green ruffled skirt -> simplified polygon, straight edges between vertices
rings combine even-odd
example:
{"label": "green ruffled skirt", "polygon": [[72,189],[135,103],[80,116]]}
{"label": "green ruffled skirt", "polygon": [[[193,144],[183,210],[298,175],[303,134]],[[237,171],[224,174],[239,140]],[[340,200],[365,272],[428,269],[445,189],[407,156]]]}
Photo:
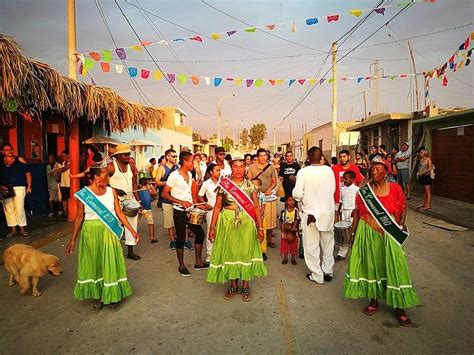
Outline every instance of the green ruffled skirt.
{"label": "green ruffled skirt", "polygon": [[407,308],[419,305],[420,301],[416,292],[412,285],[408,267],[404,250],[400,245],[389,236],[382,235],[369,226],[362,218],[358,223],[355,240],[350,258],[347,272],[344,284],[344,293],[345,297],[353,299],[366,298],[374,298],[385,299],[387,304],[395,308]]}
{"label": "green ruffled skirt", "polygon": [[100,300],[105,304],[118,302],[133,293],[127,277],[123,252],[120,242],[105,226],[102,222],[98,221],[84,221],[82,226],[78,249],[78,258],[77,281],[74,290],[74,298],[81,300],[93,299]]}
{"label": "green ruffled skirt", "polygon": [[224,283],[228,281],[237,279],[249,281],[256,277],[266,276],[268,272],[264,264],[258,241],[256,228],[254,222],[243,211],[242,216],[241,224],[236,228],[234,224],[235,218],[235,211],[223,209],[219,215],[216,227],[216,236],[212,250],[210,267],[207,274],[207,281],[214,283]]}

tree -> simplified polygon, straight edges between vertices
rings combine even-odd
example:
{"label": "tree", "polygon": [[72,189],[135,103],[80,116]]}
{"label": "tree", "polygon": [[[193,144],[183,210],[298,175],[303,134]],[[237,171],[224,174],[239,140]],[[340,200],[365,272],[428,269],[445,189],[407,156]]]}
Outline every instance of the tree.
{"label": "tree", "polygon": [[261,143],[265,138],[267,134],[267,129],[265,125],[266,124],[258,123],[260,124],[255,124],[251,127],[249,135],[250,141],[253,145],[258,146],[260,146]]}
{"label": "tree", "polygon": [[240,134],[240,145],[245,149],[247,148],[249,141],[249,130],[248,132],[247,128],[244,128],[242,132]]}
{"label": "tree", "polygon": [[234,143],[232,139],[228,137],[225,137],[222,141],[222,145],[227,152],[231,151],[231,149],[234,145]]}

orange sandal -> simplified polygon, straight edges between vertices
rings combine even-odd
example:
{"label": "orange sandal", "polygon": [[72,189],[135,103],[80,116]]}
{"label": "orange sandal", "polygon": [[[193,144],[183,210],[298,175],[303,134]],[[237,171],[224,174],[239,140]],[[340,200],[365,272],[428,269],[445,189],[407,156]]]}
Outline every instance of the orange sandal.
{"label": "orange sandal", "polygon": [[238,288],[230,287],[224,296],[224,299],[227,301],[229,301],[233,299],[238,292]]}
{"label": "orange sandal", "polygon": [[253,298],[251,294],[250,293],[250,289],[248,288],[242,288],[242,299],[244,302],[248,302],[252,300]]}

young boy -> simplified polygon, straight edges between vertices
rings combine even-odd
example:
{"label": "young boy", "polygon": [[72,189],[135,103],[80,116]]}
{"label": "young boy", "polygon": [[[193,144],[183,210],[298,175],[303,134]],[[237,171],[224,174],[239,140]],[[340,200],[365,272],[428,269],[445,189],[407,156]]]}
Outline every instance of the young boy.
{"label": "young boy", "polygon": [[[149,231],[150,242],[155,243],[159,241],[154,238],[154,223],[151,205],[151,199],[152,201],[150,190],[150,185],[147,178],[141,178],[139,181],[140,186],[140,190],[138,192],[143,209],[141,212],[141,216],[147,220]],[[156,194],[156,189],[155,192]]]}
{"label": "young boy", "polygon": [[[341,220],[350,220],[352,223],[352,213],[355,208],[355,201],[356,197],[359,187],[353,183],[356,178],[354,171],[349,170],[343,173],[343,183],[344,185],[341,189],[339,212],[341,216]],[[336,262],[340,261],[345,259],[349,248],[348,246],[340,246],[338,253],[335,259]]]}
{"label": "young boy", "polygon": [[260,191],[262,184],[262,182],[260,178],[254,178],[256,179],[252,179],[252,183],[253,183],[259,192],[258,191],[258,196],[261,214],[262,219],[263,223],[264,239],[260,245],[263,260],[267,260],[267,250],[266,245],[267,247],[266,238],[267,238],[266,233],[266,227],[264,218],[265,206],[266,197],[264,193]]}
{"label": "young boy", "polygon": [[296,208],[296,200],[291,196],[287,196],[285,203],[285,208],[280,212],[279,222],[281,233],[280,252],[283,257],[282,264],[286,265],[288,262],[288,255],[291,254],[291,265],[297,265],[296,256],[298,252],[298,232],[300,221],[298,210]]}

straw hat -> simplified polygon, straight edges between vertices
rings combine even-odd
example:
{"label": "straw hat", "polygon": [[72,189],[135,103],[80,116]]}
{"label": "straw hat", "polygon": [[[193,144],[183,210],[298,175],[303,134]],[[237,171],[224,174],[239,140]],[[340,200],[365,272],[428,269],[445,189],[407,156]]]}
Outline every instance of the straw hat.
{"label": "straw hat", "polygon": [[111,155],[113,156],[121,154],[131,153],[132,151],[129,146],[128,144],[120,144],[116,146],[116,151]]}

